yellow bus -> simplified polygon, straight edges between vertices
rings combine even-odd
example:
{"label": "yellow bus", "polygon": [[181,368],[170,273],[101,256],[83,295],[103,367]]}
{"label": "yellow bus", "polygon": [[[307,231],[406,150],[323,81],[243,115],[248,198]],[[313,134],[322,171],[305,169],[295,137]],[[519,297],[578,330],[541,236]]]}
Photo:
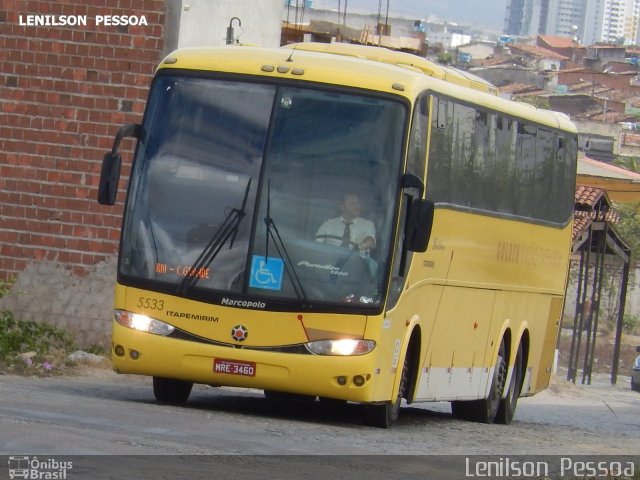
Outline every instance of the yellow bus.
{"label": "yellow bus", "polygon": [[410,55],[363,46],[306,43],[275,49],[239,46],[179,50],[164,58],[153,80],[142,124],[123,125],[103,163],[98,199],[101,204],[115,204],[121,163],[119,144],[125,136],[137,139],[125,206],[118,265],[112,344],[113,367],[117,372],[153,376],[153,392],[159,402],[186,403],[194,383],[261,389],[268,398],[360,403],[364,424],[387,428],[398,419],[401,402],[451,401],[453,415],[472,421],[510,423],[519,396],[532,395],[548,386],[568,270],[576,163],[576,130],[566,116],[498,98],[496,88],[477,78]]}

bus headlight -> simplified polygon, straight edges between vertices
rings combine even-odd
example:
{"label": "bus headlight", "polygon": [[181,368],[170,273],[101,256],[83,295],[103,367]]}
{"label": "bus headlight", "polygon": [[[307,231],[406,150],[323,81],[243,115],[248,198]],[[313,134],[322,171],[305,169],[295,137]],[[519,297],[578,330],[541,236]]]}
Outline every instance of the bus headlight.
{"label": "bus headlight", "polygon": [[336,340],[325,340],[306,343],[305,346],[309,352],[318,355],[336,355],[341,356],[362,355],[370,352],[375,348],[376,344],[374,340],[350,339],[340,339]]}
{"label": "bus headlight", "polygon": [[175,329],[175,327],[163,322],[144,315],[134,313],[124,310],[114,310],[115,320],[121,325],[136,330],[165,336],[171,334]]}

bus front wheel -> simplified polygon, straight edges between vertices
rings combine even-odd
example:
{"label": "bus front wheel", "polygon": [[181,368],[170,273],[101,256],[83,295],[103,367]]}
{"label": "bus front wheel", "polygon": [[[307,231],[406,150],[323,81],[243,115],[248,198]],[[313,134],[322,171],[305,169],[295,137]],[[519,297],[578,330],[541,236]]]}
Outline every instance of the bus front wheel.
{"label": "bus front wheel", "polygon": [[153,376],[153,389],[156,400],[163,403],[178,405],[184,404],[187,400],[191,392],[193,385],[193,383],[181,380]]}
{"label": "bus front wheel", "polygon": [[395,400],[379,404],[370,404],[365,406],[364,415],[364,423],[367,425],[380,428],[388,428],[397,421],[402,400],[405,396],[408,383],[410,354],[407,353],[403,366],[398,393]]}

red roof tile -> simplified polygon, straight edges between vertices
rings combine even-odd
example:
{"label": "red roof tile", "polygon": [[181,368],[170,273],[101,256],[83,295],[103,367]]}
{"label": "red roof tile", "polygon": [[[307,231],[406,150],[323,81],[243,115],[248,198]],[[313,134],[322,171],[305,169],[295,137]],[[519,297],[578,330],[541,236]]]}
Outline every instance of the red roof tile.
{"label": "red roof tile", "polygon": [[587,217],[595,221],[607,221],[616,224],[619,220],[619,214],[613,207],[606,193],[606,190],[601,188],[587,185],[576,185],[575,194],[575,206],[574,219]]}
{"label": "red roof tile", "polygon": [[520,94],[534,92],[539,92],[540,88],[534,85],[518,83],[511,83],[506,85],[498,87],[501,93],[505,93]]}
{"label": "red roof tile", "polygon": [[539,40],[540,39],[549,46],[555,48],[571,48],[579,45],[569,37],[565,37],[546,35],[538,35]]}
{"label": "red roof tile", "polygon": [[572,232],[572,240],[576,240],[580,235],[586,231],[593,222],[591,218],[587,216],[575,216],[573,221]]}
{"label": "red roof tile", "polygon": [[605,193],[604,189],[596,187],[584,185],[577,185],[575,192],[575,201],[576,205],[591,207],[592,208],[597,202]]}
{"label": "red roof tile", "polygon": [[561,60],[568,60],[568,57],[559,54],[555,52],[535,45],[523,44],[519,44],[510,46],[511,52],[517,51],[529,54],[538,57],[543,58],[547,58]]}

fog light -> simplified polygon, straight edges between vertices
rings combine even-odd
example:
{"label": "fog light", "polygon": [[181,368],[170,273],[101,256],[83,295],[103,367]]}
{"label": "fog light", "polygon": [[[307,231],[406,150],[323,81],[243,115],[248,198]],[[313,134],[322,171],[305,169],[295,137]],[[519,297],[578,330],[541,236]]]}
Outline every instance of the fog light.
{"label": "fog light", "polygon": [[121,357],[124,356],[125,352],[124,346],[118,345],[114,348],[114,351],[116,355]]}
{"label": "fog light", "polygon": [[356,375],[353,379],[353,382],[356,386],[361,387],[363,384],[364,386],[365,381],[364,377],[360,375]]}
{"label": "fog light", "polygon": [[337,383],[342,386],[344,386],[347,382],[347,378],[344,376],[341,376],[337,377]]}
{"label": "fog light", "polygon": [[139,358],[140,354],[139,352],[135,350],[131,350],[129,355],[131,359],[136,360]]}

